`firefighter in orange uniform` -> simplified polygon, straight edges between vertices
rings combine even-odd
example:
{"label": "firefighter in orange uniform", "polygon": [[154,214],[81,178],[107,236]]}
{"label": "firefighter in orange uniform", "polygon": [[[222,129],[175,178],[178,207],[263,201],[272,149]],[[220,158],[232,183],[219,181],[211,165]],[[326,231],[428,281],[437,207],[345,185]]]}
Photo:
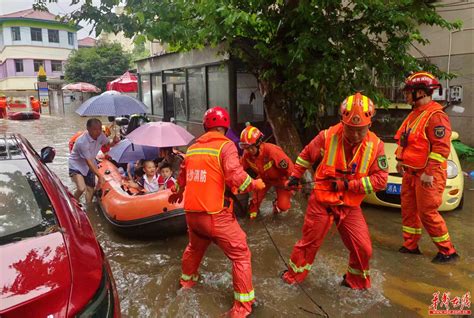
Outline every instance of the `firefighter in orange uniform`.
{"label": "firefighter in orange uniform", "polygon": [[35,97],[34,96],[30,96],[30,103],[32,110],[36,112],[40,112],[40,104],[39,100],[35,99]]}
{"label": "firefighter in orange uniform", "polygon": [[7,117],[6,113],[7,109],[7,101],[6,96],[0,96],[0,118],[5,118]]}
{"label": "firefighter in orange uniform", "polygon": [[198,269],[203,256],[210,243],[213,242],[219,246],[233,263],[233,273],[234,305],[228,313],[229,317],[245,317],[253,311],[251,306],[255,298],[252,283],[251,254],[246,241],[246,235],[239,225],[232,211],[232,201],[226,196],[227,189],[237,188],[241,191],[261,190],[266,186],[261,179],[253,180],[243,169],[239,161],[237,150],[234,143],[224,135],[230,124],[230,118],[226,110],[220,107],[215,107],[206,111],[203,120],[203,125],[206,132],[200,137],[188,149],[179,174],[176,188],[172,188],[173,193],[168,200],[173,203],[182,201],[184,192],[184,207],[188,227],[189,243],[184,252],[182,260],[182,275],[180,281],[182,287],[189,288],[195,285],[199,278]]}
{"label": "firefighter in orange uniform", "polygon": [[256,219],[261,204],[266,194],[271,187],[275,185],[277,197],[273,203],[273,213],[286,212],[291,206],[290,200],[292,195],[292,191],[286,188],[285,185],[293,169],[293,164],[290,159],[279,146],[269,143],[263,143],[263,135],[258,128],[248,125],[241,133],[239,147],[244,150],[244,154],[241,160],[244,170],[251,169],[265,182],[266,187],[259,191],[253,191],[249,211],[250,219]]}
{"label": "firefighter in orange uniform", "polygon": [[395,136],[398,146],[396,151],[397,169],[403,175],[401,192],[402,226],[404,245],[398,250],[402,253],[421,254],[417,244],[421,236],[421,226],[424,226],[439,251],[431,262],[438,263],[444,263],[454,261],[459,257],[451,241],[445,221],[437,211],[442,202],[442,195],[445,188],[447,175],[447,159],[450,153],[451,124],[447,115],[440,104],[432,100],[433,89],[442,89],[441,84],[432,74],[425,72],[417,72],[408,77],[405,82],[405,95],[407,102],[413,106],[413,110],[404,121]]}
{"label": "firefighter in orange uniform", "polygon": [[316,162],[320,162],[314,175],[315,187],[309,199],[302,232],[304,237],[295,244],[290,258],[288,270],[283,273],[282,279],[289,284],[301,283],[306,277],[312,266],[316,254],[334,221],[344,243],[350,252],[349,266],[341,284],[354,289],[365,289],[370,287],[369,263],[372,253],[372,247],[368,227],[361,210],[360,206],[365,194],[385,189],[388,176],[388,166],[384,151],[383,142],[373,133],[369,129],[374,111],[374,106],[371,100],[365,96],[357,93],[346,98],[341,105],[342,122],[321,132],[305,147],[296,160],[295,168],[287,184],[290,187],[298,186],[302,174]]}

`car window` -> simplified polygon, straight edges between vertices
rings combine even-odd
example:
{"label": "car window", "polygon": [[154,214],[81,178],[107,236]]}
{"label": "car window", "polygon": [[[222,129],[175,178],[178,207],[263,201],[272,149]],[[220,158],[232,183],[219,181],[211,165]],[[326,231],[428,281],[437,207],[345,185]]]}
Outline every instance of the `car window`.
{"label": "car window", "polygon": [[411,111],[408,109],[377,109],[375,115],[372,120],[372,125],[370,130],[374,132],[380,138],[385,141],[390,142],[394,142],[394,137],[398,129],[401,125],[404,120],[408,115]]}
{"label": "car window", "polygon": [[47,195],[42,185],[37,178],[29,163],[26,159],[12,159],[8,160],[2,160],[0,164],[0,243],[1,245],[26,238],[45,234],[57,225],[54,211]]}

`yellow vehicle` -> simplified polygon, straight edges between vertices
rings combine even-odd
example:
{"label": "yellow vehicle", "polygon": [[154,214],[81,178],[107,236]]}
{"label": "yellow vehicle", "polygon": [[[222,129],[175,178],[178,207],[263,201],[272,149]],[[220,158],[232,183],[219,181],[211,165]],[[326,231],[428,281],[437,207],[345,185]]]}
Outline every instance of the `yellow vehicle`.
{"label": "yellow vehicle", "polygon": [[[395,104],[387,109],[377,109],[371,129],[384,141],[386,154],[389,167],[389,173],[388,182],[386,190],[381,191],[367,195],[364,202],[371,204],[396,208],[400,208],[401,201],[400,196],[402,177],[396,170],[396,165],[395,152],[397,145],[393,137],[396,131],[411,110],[411,106],[404,104]],[[464,178],[458,156],[453,146],[451,146],[451,152],[448,158],[447,179],[445,190],[443,194],[443,201],[438,211],[450,211],[463,206],[463,198]],[[450,140],[456,140],[459,136],[457,132],[453,132]]]}

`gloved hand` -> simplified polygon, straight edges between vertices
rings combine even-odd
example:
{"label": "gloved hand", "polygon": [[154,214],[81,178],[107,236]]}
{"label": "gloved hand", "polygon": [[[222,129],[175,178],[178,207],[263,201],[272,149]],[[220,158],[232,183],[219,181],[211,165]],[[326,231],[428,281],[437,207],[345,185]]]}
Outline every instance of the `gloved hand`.
{"label": "gloved hand", "polygon": [[260,179],[255,179],[253,182],[253,186],[254,190],[263,190],[266,186],[262,179],[258,178]]}
{"label": "gloved hand", "polygon": [[177,192],[172,194],[171,194],[168,199],[168,202],[172,204],[178,203],[178,204],[182,202],[183,200],[183,193],[181,192]]}
{"label": "gloved hand", "polygon": [[402,175],[402,177],[405,172],[404,168],[400,161],[397,161],[396,169],[398,173]]}
{"label": "gloved hand", "polygon": [[331,186],[332,191],[336,192],[349,190],[348,189],[348,181],[345,179],[337,179],[332,181]]}
{"label": "gloved hand", "polygon": [[420,177],[420,180],[422,184],[422,186],[427,187],[432,187],[433,185],[434,177],[426,174],[427,173],[423,173]]}
{"label": "gloved hand", "polygon": [[291,175],[288,179],[288,180],[285,185],[286,188],[297,188],[299,186],[300,180],[299,178],[292,176]]}

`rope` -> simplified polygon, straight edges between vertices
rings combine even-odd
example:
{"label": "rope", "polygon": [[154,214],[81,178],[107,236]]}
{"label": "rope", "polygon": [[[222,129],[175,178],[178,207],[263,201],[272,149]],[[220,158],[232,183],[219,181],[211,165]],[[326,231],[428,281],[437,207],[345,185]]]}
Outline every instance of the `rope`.
{"label": "rope", "polygon": [[[300,306],[298,308],[306,312],[313,314],[317,316],[325,317],[329,317],[328,313],[323,309],[321,305],[318,304],[304,288],[300,283],[296,282],[296,284],[312,303],[317,306],[322,313],[324,313],[324,315],[310,311]],[[287,268],[289,267],[286,261],[278,247],[271,234],[264,219],[265,218],[261,218],[261,222],[262,222],[270,240],[281,259]]]}

